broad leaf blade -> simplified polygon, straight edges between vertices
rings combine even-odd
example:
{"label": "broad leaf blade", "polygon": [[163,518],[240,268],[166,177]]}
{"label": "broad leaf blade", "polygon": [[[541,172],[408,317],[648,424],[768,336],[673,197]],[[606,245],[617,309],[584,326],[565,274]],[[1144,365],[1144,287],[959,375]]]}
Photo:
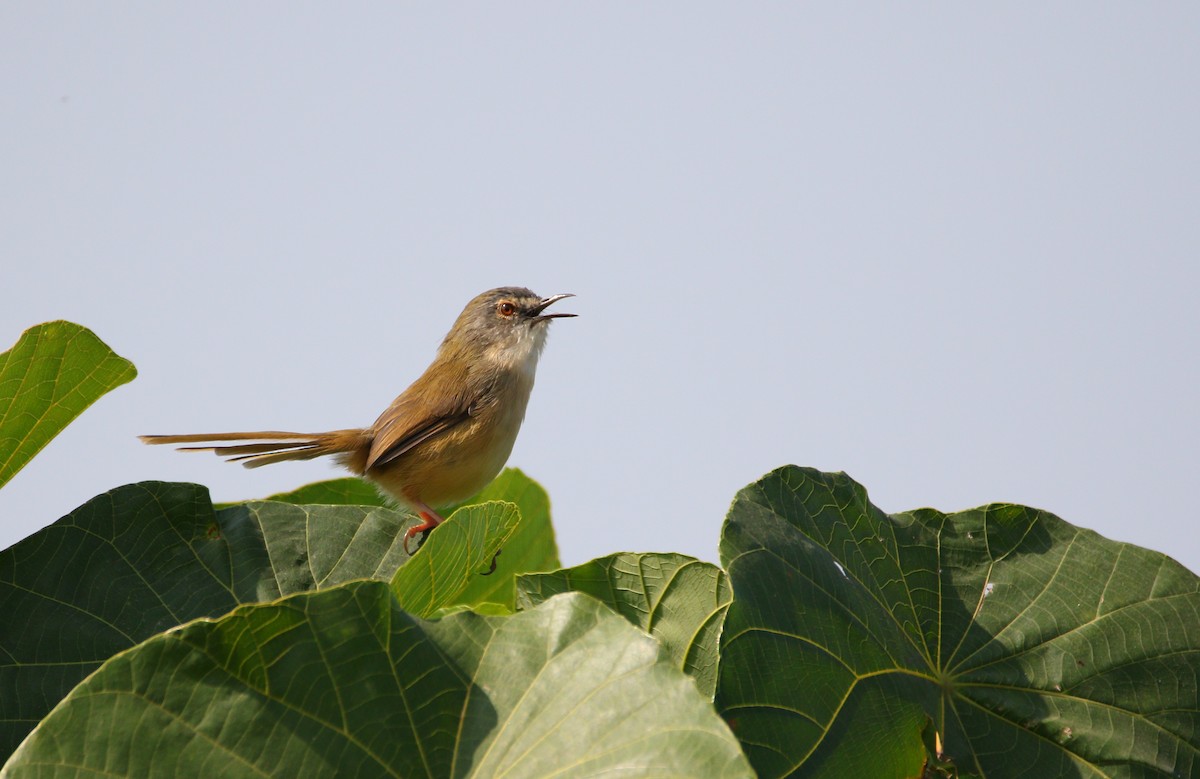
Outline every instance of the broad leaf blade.
{"label": "broad leaf blade", "polygon": [[751,777],[733,737],[690,683],[662,657],[655,643],[592,599],[567,595],[512,617],[484,617],[464,612],[429,624],[403,613],[380,582],[354,582],[329,590],[242,608],[219,620],[195,622],[155,638],[115,658],[73,691],[24,743],[4,770],[3,777],[72,776],[95,772],[110,776],[325,776],[524,777],[614,775],[633,778],[662,776]]}
{"label": "broad leaf blade", "polygon": [[11,350],[0,355],[0,487],[6,483],[80,413],[105,394],[137,376],[133,364],[117,355],[87,328],[66,321],[55,321],[33,327],[25,332]]}
{"label": "broad leaf blade", "polygon": [[490,777],[603,776],[680,776],[727,777],[752,775],[733,737],[689,679],[678,672],[656,643],[591,597],[567,593],[511,617],[485,617],[467,613],[426,626],[430,634],[488,697],[471,696],[466,712],[456,759],[471,762],[471,776]]}
{"label": "broad leaf blade", "polygon": [[922,722],[931,717],[948,755],[960,769],[992,778],[1024,776],[1187,776],[1196,770],[1200,743],[1200,580],[1164,555],[1102,538],[1038,510],[999,504],[949,515],[927,510],[887,516],[869,503],[864,489],[845,476],[792,467],[778,470],[738,494],[725,526],[720,550],[736,593],[723,630],[717,702],[761,776],[908,776],[923,763]]}
{"label": "broad leaf blade", "polygon": [[[96,498],[47,528],[0,553],[0,695],[0,756],[5,756],[69,689],[107,658],[159,632],[195,618],[219,616],[240,604],[267,600],[364,577],[388,580],[407,559],[401,537],[415,519],[391,510],[360,506],[298,506],[269,502],[242,504],[214,512],[205,489],[196,485],[149,482],[121,487]],[[472,529],[460,534],[457,520],[450,520],[429,539],[448,556],[467,560],[466,538],[485,546],[501,543]],[[444,604],[446,587],[436,588]],[[419,575],[410,586],[420,590]]]}
{"label": "broad leaf blade", "polygon": [[525,610],[563,592],[584,592],[601,601],[632,623],[655,637],[666,649],[676,666],[694,678],[699,689],[711,699],[715,688],[717,669],[717,642],[731,595],[727,576],[719,567],[683,555],[618,553],[571,568],[547,573],[522,575],[517,582],[517,605]]}
{"label": "broad leaf blade", "polygon": [[389,510],[355,506],[297,506],[257,500],[216,511],[210,536],[227,542],[233,568],[254,581],[254,591],[247,589],[238,593],[238,603],[256,602],[316,589],[326,588],[360,578],[387,579],[410,558],[403,550],[402,537],[412,518]]}

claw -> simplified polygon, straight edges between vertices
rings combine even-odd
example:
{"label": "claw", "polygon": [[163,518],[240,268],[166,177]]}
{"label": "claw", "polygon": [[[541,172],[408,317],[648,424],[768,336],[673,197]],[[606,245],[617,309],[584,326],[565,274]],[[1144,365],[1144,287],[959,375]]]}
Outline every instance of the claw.
{"label": "claw", "polygon": [[485,572],[480,573],[481,576],[488,576],[494,573],[497,567],[497,559],[501,553],[503,549],[498,549],[493,557],[489,569]]}
{"label": "claw", "polygon": [[[429,529],[425,529],[421,526],[414,526],[406,531],[403,540],[403,546],[406,554],[411,557],[417,551],[422,547],[429,533]],[[410,550],[409,545],[409,541],[413,536],[419,536],[415,549]]]}
{"label": "claw", "polygon": [[[443,521],[441,517],[431,510],[422,510],[417,513],[423,521],[421,524],[410,527],[405,533],[403,540],[403,546],[406,554],[410,556],[423,545],[429,532],[436,527]],[[417,544],[416,550],[410,552],[409,545],[409,540],[420,533],[420,538]]]}

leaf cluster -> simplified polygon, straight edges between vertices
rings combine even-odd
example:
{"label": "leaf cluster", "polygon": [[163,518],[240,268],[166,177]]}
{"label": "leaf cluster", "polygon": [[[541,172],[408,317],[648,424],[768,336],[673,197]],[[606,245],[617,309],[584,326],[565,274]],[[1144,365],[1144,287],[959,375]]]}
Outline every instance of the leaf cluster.
{"label": "leaf cluster", "polygon": [[[119,486],[0,554],[0,776],[240,776],[1007,777],[1186,777],[1200,772],[1200,579],[1162,554],[1109,540],[1036,509],[1000,503],[949,515],[929,509],[886,515],[851,478],[788,465],[737,493],[721,531],[721,567],[677,554],[617,553],[565,570],[558,559],[547,496],[538,484],[513,468],[453,513],[410,558],[400,541],[416,518],[392,508],[364,481],[342,478],[259,500],[214,507],[201,486],[152,482]],[[133,367],[76,324],[54,323],[30,330],[0,361],[0,482],[8,479],[88,404],[133,376]]]}

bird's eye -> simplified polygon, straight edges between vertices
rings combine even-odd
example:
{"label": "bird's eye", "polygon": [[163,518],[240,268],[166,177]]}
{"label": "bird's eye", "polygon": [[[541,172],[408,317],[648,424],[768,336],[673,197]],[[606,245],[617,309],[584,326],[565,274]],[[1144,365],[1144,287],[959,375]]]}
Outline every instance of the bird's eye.
{"label": "bird's eye", "polygon": [[510,317],[514,315],[516,311],[516,307],[511,301],[504,301],[499,303],[497,308],[498,312],[501,316]]}

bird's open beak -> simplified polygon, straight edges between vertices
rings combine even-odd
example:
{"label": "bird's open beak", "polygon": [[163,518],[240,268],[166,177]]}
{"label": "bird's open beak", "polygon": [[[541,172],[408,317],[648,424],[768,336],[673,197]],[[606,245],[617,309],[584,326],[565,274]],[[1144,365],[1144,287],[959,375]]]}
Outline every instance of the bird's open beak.
{"label": "bird's open beak", "polygon": [[530,310],[529,314],[537,321],[543,321],[555,318],[573,317],[578,315],[570,313],[555,313],[543,314],[542,312],[548,307],[554,303],[562,299],[575,296],[569,293],[564,293],[551,296],[541,300],[537,306]]}

